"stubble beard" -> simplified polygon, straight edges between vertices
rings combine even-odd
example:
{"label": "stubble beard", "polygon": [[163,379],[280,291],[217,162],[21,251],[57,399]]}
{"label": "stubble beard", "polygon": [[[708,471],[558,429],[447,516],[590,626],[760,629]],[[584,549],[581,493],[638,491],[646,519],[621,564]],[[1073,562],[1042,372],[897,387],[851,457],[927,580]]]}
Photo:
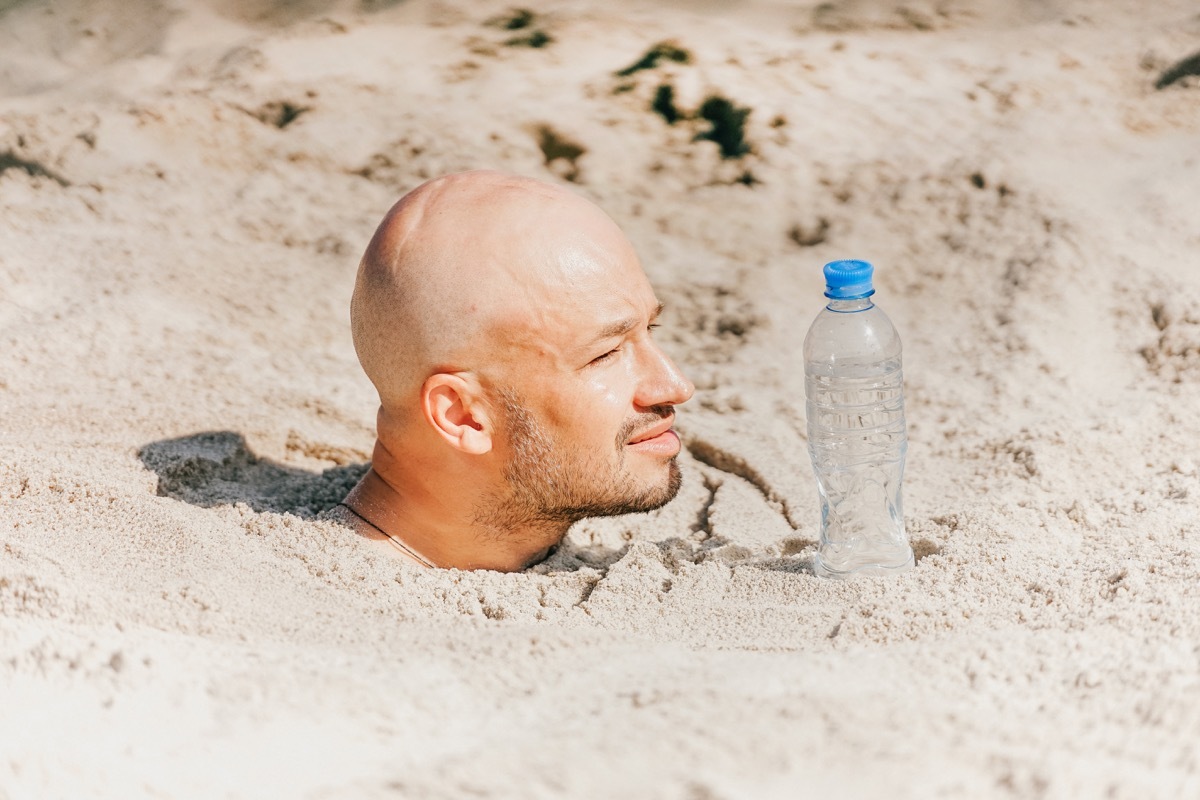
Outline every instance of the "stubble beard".
{"label": "stubble beard", "polygon": [[554,528],[563,534],[572,523],[588,517],[605,517],[650,511],[662,507],[678,494],[683,479],[675,456],[666,463],[666,479],[651,485],[639,485],[625,467],[626,444],[637,431],[662,420],[671,411],[670,407],[660,407],[625,422],[614,441],[616,457],[615,463],[603,453],[577,453],[566,447],[556,447],[552,437],[534,418],[517,393],[502,390],[499,394],[505,418],[505,431],[514,452],[504,472],[509,494],[481,509],[476,519],[497,532],[527,527]]}

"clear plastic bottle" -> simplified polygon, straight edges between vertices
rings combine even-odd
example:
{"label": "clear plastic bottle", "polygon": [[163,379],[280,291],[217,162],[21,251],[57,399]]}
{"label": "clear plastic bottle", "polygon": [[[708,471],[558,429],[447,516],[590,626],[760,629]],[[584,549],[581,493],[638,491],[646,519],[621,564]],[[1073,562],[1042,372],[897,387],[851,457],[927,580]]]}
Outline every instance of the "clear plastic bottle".
{"label": "clear plastic bottle", "polygon": [[890,574],[912,568],[915,558],[905,532],[901,488],[907,445],[904,411],[901,340],[890,320],[873,302],[872,265],[862,260],[833,261],[824,267],[828,304],[812,323],[804,344],[809,449],[821,499],[821,531],[814,571],[819,575],[843,577],[859,574]]}

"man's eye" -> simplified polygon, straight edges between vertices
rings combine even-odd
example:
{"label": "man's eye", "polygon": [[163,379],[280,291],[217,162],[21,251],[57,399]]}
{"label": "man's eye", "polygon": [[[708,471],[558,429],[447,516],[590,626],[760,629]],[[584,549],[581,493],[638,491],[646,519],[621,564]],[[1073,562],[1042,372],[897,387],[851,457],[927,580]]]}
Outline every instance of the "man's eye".
{"label": "man's eye", "polygon": [[597,357],[590,362],[592,364],[597,364],[605,362],[615,356],[620,352],[621,348],[619,347],[613,349],[602,355]]}

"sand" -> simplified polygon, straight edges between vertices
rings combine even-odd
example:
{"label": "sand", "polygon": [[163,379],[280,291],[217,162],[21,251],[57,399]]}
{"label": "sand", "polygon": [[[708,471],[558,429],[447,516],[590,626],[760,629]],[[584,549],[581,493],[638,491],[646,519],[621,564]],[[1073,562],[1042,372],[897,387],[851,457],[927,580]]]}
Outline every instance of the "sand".
{"label": "sand", "polygon": [[[1169,798],[1200,797],[1200,78],[1154,83],[1200,47],[1200,17],[1193,2],[810,1],[535,3],[530,17],[491,0],[344,1],[8,0],[0,11],[0,798],[107,797]],[[387,206],[426,177],[491,166],[564,182],[605,208],[631,236],[667,309],[661,341],[699,387],[680,415],[685,483],[679,498],[656,513],[579,523],[552,560],[519,575],[417,570],[384,559],[320,515],[363,473],[373,439],[375,396],[353,357],[347,304],[360,251]],[[800,341],[822,304],[820,266],[838,256],[876,263],[878,299],[904,337],[910,447],[904,502],[918,567],[895,579],[821,580],[810,572],[819,511],[806,449]],[[711,96],[743,129],[699,116]],[[656,63],[619,76],[661,42]]]}

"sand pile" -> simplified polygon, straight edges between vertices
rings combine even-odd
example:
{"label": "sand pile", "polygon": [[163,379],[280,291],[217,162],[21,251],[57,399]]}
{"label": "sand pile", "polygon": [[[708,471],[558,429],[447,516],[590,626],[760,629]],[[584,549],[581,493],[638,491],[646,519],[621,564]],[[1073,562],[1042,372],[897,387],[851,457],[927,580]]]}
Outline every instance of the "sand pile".
{"label": "sand pile", "polygon": [[[826,2],[636,3],[353,2],[0,1],[0,797],[1047,797],[1200,796],[1200,279],[1200,86],[1185,59],[1200,48],[1200,21],[1193,3]],[[353,355],[346,313],[357,257],[393,199],[429,176],[482,165],[560,179],[603,206],[630,234],[668,311],[661,340],[699,388],[680,416],[686,484],[678,499],[655,514],[580,523],[554,558],[524,574],[419,572],[383,560],[319,515],[362,474],[373,438],[375,398]],[[818,500],[806,451],[800,340],[822,303],[820,265],[833,257],[866,257],[878,265],[878,298],[905,338],[910,447],[905,502],[918,568],[893,580],[825,581],[811,575]]]}

